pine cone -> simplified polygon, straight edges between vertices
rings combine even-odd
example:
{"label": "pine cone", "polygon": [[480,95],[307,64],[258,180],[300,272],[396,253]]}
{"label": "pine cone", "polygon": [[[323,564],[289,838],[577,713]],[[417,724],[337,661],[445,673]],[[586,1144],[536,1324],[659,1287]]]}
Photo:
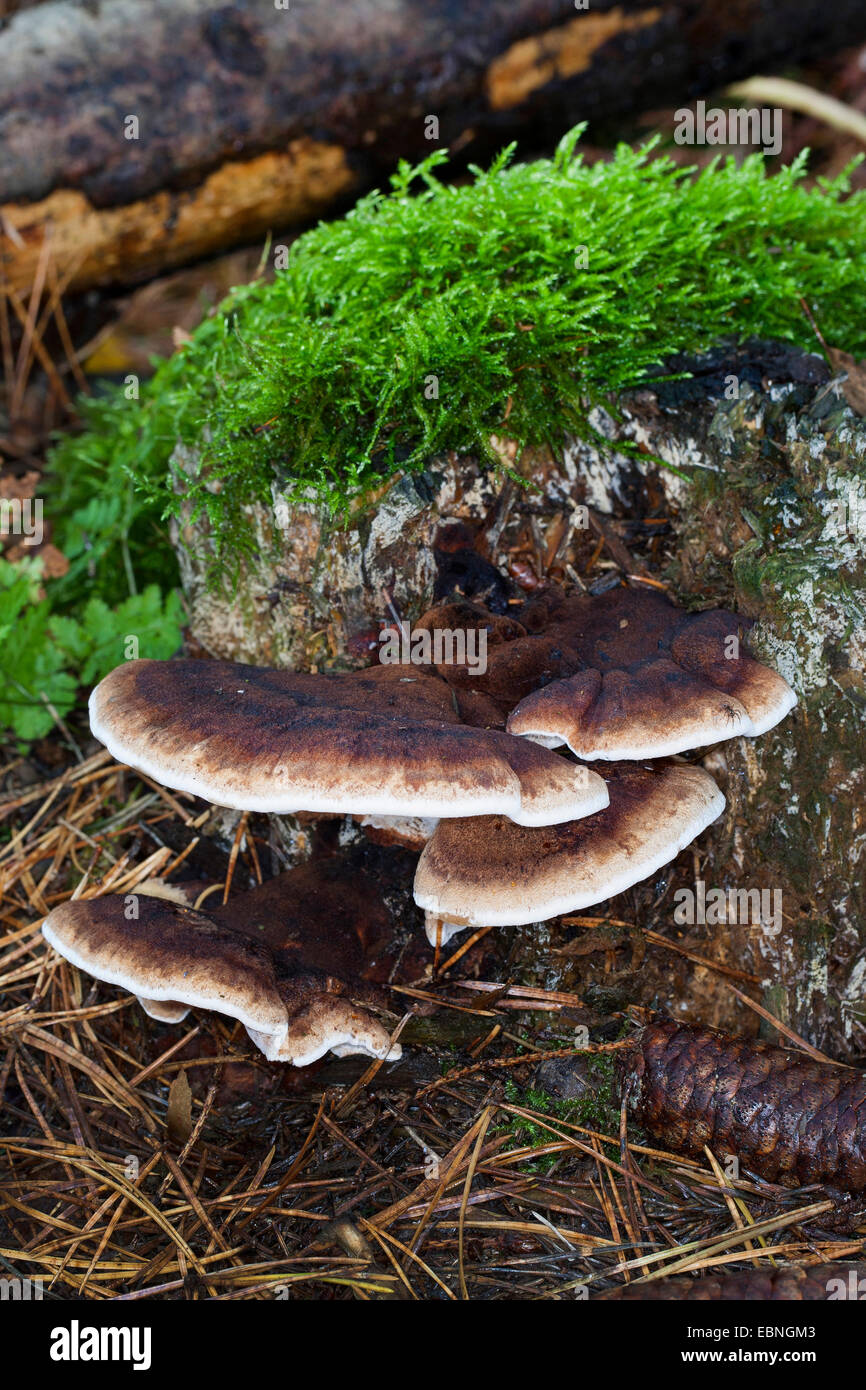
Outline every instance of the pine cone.
{"label": "pine cone", "polygon": [[634,1100],[636,1118],[663,1147],[691,1156],[702,1156],[706,1144],[719,1160],[734,1154],[743,1166],[764,1179],[791,1187],[825,1183],[853,1193],[866,1190],[866,1078],[862,1072],[815,1061],[799,1052],[728,1035],[711,1029],[660,1021],[648,1025],[619,1059],[621,1080]]}

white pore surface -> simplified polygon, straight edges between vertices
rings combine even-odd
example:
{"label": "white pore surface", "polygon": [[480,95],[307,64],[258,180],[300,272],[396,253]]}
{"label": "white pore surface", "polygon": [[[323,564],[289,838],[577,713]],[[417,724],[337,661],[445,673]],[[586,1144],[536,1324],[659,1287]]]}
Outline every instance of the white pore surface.
{"label": "white pore surface", "polygon": [[310,1042],[306,1047],[295,1045],[291,1050],[287,1045],[286,1034],[268,1034],[247,1027],[248,1036],[268,1060],[289,1063],[298,1067],[310,1065],[332,1050],[337,1056],[361,1054],[388,1061],[397,1061],[402,1055],[402,1049],[399,1044],[379,1046],[373,1039],[364,1036],[352,1029],[336,1028]]}

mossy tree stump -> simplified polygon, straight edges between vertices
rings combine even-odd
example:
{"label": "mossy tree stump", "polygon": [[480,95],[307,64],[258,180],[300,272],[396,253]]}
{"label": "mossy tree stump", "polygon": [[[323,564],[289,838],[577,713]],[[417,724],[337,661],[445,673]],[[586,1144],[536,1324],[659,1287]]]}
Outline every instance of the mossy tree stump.
{"label": "mossy tree stump", "polygon": [[[362,665],[373,659],[379,625],[397,613],[412,622],[430,603],[442,568],[442,529],[459,522],[476,553],[499,568],[516,594],[548,579],[579,583],[588,559],[605,542],[609,569],[636,569],[666,583],[687,607],[730,606],[757,620],[751,639],[755,653],[782,672],[798,693],[801,704],[782,724],[758,740],[734,739],[705,756],[728,798],[727,813],[700,843],[699,875],[709,886],[782,890],[782,928],[776,933],[734,922],[709,928],[703,954],[759,974],[771,1012],[813,1043],[843,1056],[862,1054],[866,1043],[866,909],[863,882],[866,803],[866,426],[845,402],[842,380],[831,380],[822,360],[774,345],[755,343],[702,358],[692,379],[631,392],[592,416],[593,437],[527,451],[512,461],[529,485],[525,488],[458,455],[436,457],[420,475],[396,477],[338,528],[314,502],[247,509],[259,548],[229,592],[210,589],[205,581],[213,547],[206,520],[181,517],[174,531],[191,614],[191,642],[213,656],[306,669]],[[673,542],[641,559],[637,536],[668,521]],[[173,460],[176,487],[198,462],[196,450],[178,449]]]}

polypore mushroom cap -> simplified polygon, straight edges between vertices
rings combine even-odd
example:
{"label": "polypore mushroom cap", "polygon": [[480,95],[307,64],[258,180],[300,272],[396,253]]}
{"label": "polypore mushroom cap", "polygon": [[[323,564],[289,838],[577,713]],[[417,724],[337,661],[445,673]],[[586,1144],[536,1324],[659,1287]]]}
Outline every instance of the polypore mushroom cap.
{"label": "polypore mushroom cap", "polygon": [[281,990],[288,1021],[286,1030],[279,1033],[264,1033],[252,1028],[247,1029],[252,1040],[268,1060],[288,1062],[296,1066],[305,1066],[317,1060],[330,1050],[338,1056],[362,1054],[390,1061],[398,1060],[402,1054],[399,1044],[392,1045],[387,1029],[369,1013],[346,998],[322,991],[320,981],[300,977],[292,981],[283,983]]}
{"label": "polypore mushroom cap", "polygon": [[[161,898],[132,894],[66,902],[53,910],[41,927],[46,940],[67,960],[90,975],[132,991],[150,1015],[165,1022],[180,1022],[190,1006],[209,1009],[239,1020],[267,1058],[305,1066],[331,1049],[338,1053],[359,1052],[392,1061],[402,1055],[399,1046],[391,1047],[387,1029],[343,993],[351,986],[300,959],[289,973],[276,969],[280,954],[265,938],[254,939],[244,917],[258,917],[253,892],[232,926],[232,903],[220,909],[221,921]],[[263,894],[258,905],[266,907],[269,893]],[[316,960],[318,944],[314,943],[309,955]]]}
{"label": "polypore mushroom cap", "polygon": [[174,788],[186,790],[218,804],[245,810],[437,817],[502,813],[521,824],[542,825],[590,814],[607,803],[604,782],[591,771],[506,733],[461,724],[447,685],[436,677],[390,665],[358,673],[303,674],[215,661],[181,660],[164,662],[141,660],[121,664],[96,687],[90,698],[91,728],[117,759]]}
{"label": "polypore mushroom cap", "polygon": [[270,953],[255,941],[241,937],[197,911],[157,897],[129,894],[65,902],[52,910],[41,927],[45,938],[61,955],[86,973],[126,989],[150,1002],[200,1007],[226,1014],[259,1031],[276,1032],[286,1023]]}
{"label": "polypore mushroom cap", "polygon": [[415,880],[414,901],[430,915],[429,935],[438,917],[448,924],[445,939],[458,927],[526,924],[592,906],[621,892],[668,863],[722,812],[726,800],[706,771],[695,767],[670,763],[654,770],[626,765],[608,771],[610,803],[606,809],[579,821],[542,828],[518,827],[501,817],[441,821],[420,857]]}
{"label": "polypore mushroom cap", "polygon": [[[489,638],[485,671],[454,664],[438,666],[438,673],[452,686],[465,722],[504,725],[508,731],[553,749],[565,743],[580,758],[617,760],[667,756],[740,734],[755,736],[771,728],[793,707],[797,698],[782,677],[748,655],[743,639],[753,623],[724,609],[689,615],[656,591],[620,586],[601,595],[569,595],[553,586],[532,597],[517,613],[520,623],[487,615]],[[461,604],[432,610],[418,625],[484,627],[484,610],[478,605]]]}
{"label": "polypore mushroom cap", "polygon": [[[744,650],[744,633],[752,624],[723,609],[688,615],[660,594],[621,587],[598,596],[578,595],[565,600],[542,636],[546,647],[554,646],[560,672],[562,660],[574,662],[574,673],[564,678],[560,675],[525,697],[507,719],[507,730],[554,747],[564,742],[580,758],[614,760],[667,756],[739,735],[757,736],[775,725],[797,704],[794,692],[779,674],[755,661]],[[529,637],[513,645],[522,648],[541,639]]]}

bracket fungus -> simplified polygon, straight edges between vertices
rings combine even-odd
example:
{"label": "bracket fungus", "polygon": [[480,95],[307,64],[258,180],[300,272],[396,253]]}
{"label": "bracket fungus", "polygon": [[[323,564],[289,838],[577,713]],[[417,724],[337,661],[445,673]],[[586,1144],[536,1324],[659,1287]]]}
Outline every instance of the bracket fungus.
{"label": "bracket fungus", "polygon": [[[172,787],[242,811],[356,816],[376,838],[424,846],[415,876],[414,901],[425,910],[428,937],[435,945],[468,926],[520,925],[602,903],[662,868],[722,813],[726,799],[705,770],[682,763],[639,764],[733,736],[764,732],[791,710],[796,697],[783,679],[740,649],[750,623],[722,610],[689,615],[657,592],[618,587],[596,596],[546,588],[505,618],[464,599],[429,611],[418,626],[483,628],[491,644],[486,670],[453,663],[378,666],[357,672],[297,673],[212,660],[130,661],[113,670],[92,692],[91,729],[117,759]],[[134,978],[115,965],[103,918],[83,917],[69,906],[46,921],[46,935],[86,969],[128,986],[157,1017],[172,1018],[184,1002],[219,1007],[191,964],[201,950],[221,980],[229,959],[242,959],[264,979],[273,962],[241,952],[237,937],[211,936],[219,914],[179,917],[176,940],[156,913],[138,948],[156,952],[164,972],[155,988],[141,970]],[[222,1010],[240,1018],[267,1056],[298,1060],[359,1042],[357,1029],[340,1042],[337,1007],[328,995],[329,1041],[300,1045],[285,1018],[311,1026],[312,1006],[286,993],[297,972],[260,994],[276,1012],[262,1020],[229,990]],[[97,936],[102,927],[99,960],[80,947]],[[605,760],[604,776],[574,758]],[[366,1048],[382,1056],[383,1036]],[[242,990],[245,971],[238,968],[235,990]],[[171,987],[182,977],[185,994]]]}
{"label": "bracket fungus", "polygon": [[[524,736],[551,748],[566,744],[578,758],[620,761],[670,756],[739,735],[758,736],[777,724],[796,704],[795,693],[779,674],[750,657],[744,643],[752,622],[722,609],[689,614],[658,592],[620,586],[601,594],[568,594],[553,587],[529,601],[508,622],[491,614],[486,617],[491,637],[486,671],[481,677],[462,667],[440,668],[440,673],[457,687],[493,701],[507,715],[507,732]],[[479,605],[451,605],[440,614],[474,627],[484,620]]]}
{"label": "bracket fungus", "polygon": [[388,665],[354,673],[306,674],[206,660],[135,660],[115,668],[95,689],[90,698],[91,729],[116,758],[171,787],[191,792],[217,804],[249,811],[428,817],[502,814],[522,825],[545,825],[590,814],[608,803],[605,782],[594,772],[525,740],[461,722],[447,684],[433,675]]}
{"label": "bracket fungus", "polygon": [[392,1062],[401,1056],[399,1044],[391,1045],[388,1031],[357,999],[370,1003],[379,993],[362,978],[361,945],[346,930],[329,924],[321,935],[311,934],[303,919],[293,919],[291,872],[206,914],[149,894],[115,895],[66,902],[53,909],[42,925],[43,936],[58,953],[85,973],[133,992],[149,1016],[165,1022],[181,1022],[191,1007],[215,1011],[240,1021],[266,1059],[306,1066],[331,1051],[340,1056],[357,1052]]}
{"label": "bracket fungus", "polygon": [[518,827],[499,817],[441,821],[420,857],[415,882],[415,902],[428,913],[428,935],[435,941],[433,922],[440,918],[439,939],[447,939],[463,927],[525,924],[587,907],[613,897],[666,864],[721,814],[726,800],[710,776],[700,768],[671,763],[654,769],[624,765],[608,769],[609,806],[581,820],[544,828]]}

